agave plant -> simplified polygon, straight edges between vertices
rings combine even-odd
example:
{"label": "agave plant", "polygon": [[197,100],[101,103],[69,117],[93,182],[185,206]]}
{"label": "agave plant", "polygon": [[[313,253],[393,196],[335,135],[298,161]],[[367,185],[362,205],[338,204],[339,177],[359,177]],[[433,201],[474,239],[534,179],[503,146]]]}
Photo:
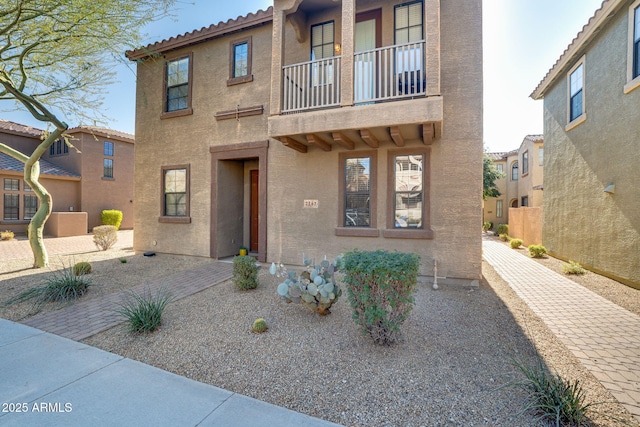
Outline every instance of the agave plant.
{"label": "agave plant", "polygon": [[273,263],[270,270],[271,274],[284,279],[284,281],[278,285],[277,292],[287,303],[301,303],[316,312],[322,315],[326,315],[330,313],[330,308],[338,299],[342,292],[335,279],[334,274],[338,271],[341,257],[340,255],[337,260],[330,261],[324,260],[317,267],[312,259],[303,259],[307,269],[298,274],[294,271],[289,271],[281,264],[277,266]]}

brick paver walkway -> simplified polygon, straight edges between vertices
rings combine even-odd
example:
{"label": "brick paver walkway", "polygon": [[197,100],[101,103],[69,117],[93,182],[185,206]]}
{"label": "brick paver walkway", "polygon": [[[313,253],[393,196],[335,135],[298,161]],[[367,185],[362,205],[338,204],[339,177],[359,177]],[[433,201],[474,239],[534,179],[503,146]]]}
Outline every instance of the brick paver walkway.
{"label": "brick paver walkway", "polygon": [[[80,301],[68,307],[25,319],[22,323],[38,329],[78,341],[122,323],[125,319],[114,311],[126,295],[125,291],[86,301]],[[155,281],[136,286],[129,290],[139,293],[152,292],[165,288],[170,292],[174,301],[201,291],[231,278],[233,266],[227,262],[212,262],[212,263],[164,277]],[[59,238],[45,238],[45,244],[49,255],[89,252],[97,250],[90,235]],[[0,262],[7,260],[32,258],[28,240],[13,240],[0,243]],[[118,241],[116,247],[127,248],[132,246],[133,231],[118,231]]]}
{"label": "brick paver walkway", "polygon": [[[91,252],[98,250],[94,244],[92,235],[79,236],[52,238],[45,237],[45,246],[50,259],[52,255],[65,254],[71,254]],[[0,247],[0,262],[4,261],[20,259],[34,259],[28,241],[23,238],[10,240],[1,242]],[[118,240],[113,248],[132,248],[133,244],[133,230],[120,230],[118,233]]]}
{"label": "brick paver walkway", "polygon": [[603,384],[622,405],[640,421],[640,317],[626,310],[565,277],[550,270],[517,251],[497,241],[483,240],[483,255],[485,259],[519,296],[545,323],[550,329],[597,379]]}
{"label": "brick paver walkway", "polygon": [[[26,319],[22,323],[58,335],[79,341],[124,322],[124,318],[115,311],[126,296],[126,292],[109,294],[103,298],[90,300],[85,302],[78,302],[64,309],[53,311]],[[174,301],[178,300],[201,291],[231,278],[233,265],[225,262],[213,262],[213,263],[177,273],[157,280],[130,288],[130,290],[139,294],[147,292],[154,293],[162,289],[168,289]]]}

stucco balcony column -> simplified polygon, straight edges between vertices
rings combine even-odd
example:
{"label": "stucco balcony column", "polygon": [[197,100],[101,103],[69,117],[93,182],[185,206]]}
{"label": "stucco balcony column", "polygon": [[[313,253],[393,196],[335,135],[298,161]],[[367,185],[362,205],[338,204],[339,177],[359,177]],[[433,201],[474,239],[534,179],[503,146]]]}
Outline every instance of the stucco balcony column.
{"label": "stucco balcony column", "polygon": [[425,14],[426,30],[426,96],[441,96],[440,76],[440,0],[426,0]]}
{"label": "stucco balcony column", "polygon": [[282,71],[284,63],[285,39],[285,26],[287,14],[295,12],[298,8],[302,0],[275,0],[273,8],[272,52],[271,77],[272,75],[270,103],[270,115],[280,115],[282,108]]}
{"label": "stucco balcony column", "polygon": [[342,82],[341,89],[341,106],[353,106],[354,102],[354,60],[355,38],[355,0],[342,0],[342,29],[341,78]]}

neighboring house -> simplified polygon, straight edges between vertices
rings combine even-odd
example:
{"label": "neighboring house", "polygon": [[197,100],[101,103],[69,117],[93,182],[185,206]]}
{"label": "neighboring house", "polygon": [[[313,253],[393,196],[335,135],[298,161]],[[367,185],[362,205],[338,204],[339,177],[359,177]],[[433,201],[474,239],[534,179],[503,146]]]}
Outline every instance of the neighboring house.
{"label": "neighboring house", "polygon": [[532,207],[543,207],[543,174],[544,140],[542,135],[528,135],[523,140],[519,148],[510,152],[486,153],[493,161],[497,169],[504,174],[503,178],[496,180],[496,184],[501,194],[498,198],[486,198],[484,205],[484,221],[493,222],[494,228],[499,224],[509,224],[509,208]]}
{"label": "neighboring house", "polygon": [[243,244],[261,261],[301,264],[303,252],[308,257],[333,257],[346,250],[383,248],[417,253],[422,257],[421,274],[432,276],[434,260],[438,261],[438,273],[452,283],[477,284],[481,276],[481,238],[477,232],[481,224],[482,148],[482,44],[480,0],[423,1],[275,0],[274,7],[127,52],[128,59],[137,61],[135,250],[224,258],[236,254]]}
{"label": "neighboring house", "polygon": [[[105,209],[117,209],[123,211],[123,221],[120,228],[133,228],[133,170],[134,140],[133,135],[96,127],[76,127],[66,132],[73,147],[69,147],[62,139],[53,143],[41,159],[41,182],[53,197],[53,212],[83,211],[87,213],[88,229],[101,224],[100,212]],[[24,164],[0,152],[0,174],[2,197],[2,205],[0,211],[0,229],[7,229],[16,232],[24,232],[28,223],[38,206],[37,197],[24,181]],[[29,156],[41,141],[42,130],[6,121],[0,119],[0,141]]]}
{"label": "neighboring house", "polygon": [[607,0],[578,34],[531,95],[536,100],[544,99],[545,175],[544,222],[543,243],[554,256],[577,261],[594,270],[636,287],[640,287],[640,199],[639,191],[640,173],[638,166],[640,141],[640,0]]}

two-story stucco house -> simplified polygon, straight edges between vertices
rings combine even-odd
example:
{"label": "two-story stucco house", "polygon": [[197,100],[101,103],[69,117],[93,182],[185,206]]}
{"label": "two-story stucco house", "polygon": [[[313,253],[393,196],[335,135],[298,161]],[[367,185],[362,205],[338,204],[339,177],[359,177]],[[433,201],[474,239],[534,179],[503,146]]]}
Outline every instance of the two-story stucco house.
{"label": "two-story stucco house", "polygon": [[221,258],[236,254],[242,244],[261,261],[301,264],[303,252],[307,257],[332,257],[354,248],[410,251],[421,255],[423,276],[432,276],[434,261],[438,262],[438,273],[451,283],[477,284],[481,276],[481,243],[482,129],[482,63],[481,0],[427,0],[407,1],[357,0],[276,0],[269,9],[155,43],[126,54],[137,63],[135,249]]}
{"label": "two-story stucco house", "polygon": [[[41,158],[41,182],[52,196],[54,217],[63,212],[86,212],[87,231],[101,224],[100,212],[105,209],[117,209],[123,212],[122,228],[133,228],[133,174],[134,136],[129,134],[97,127],[82,126],[67,130],[66,134],[73,147],[69,147],[62,139],[55,142]],[[23,180],[24,164],[0,152],[0,201],[0,229],[23,232],[38,207],[38,198]],[[42,130],[0,119],[0,141],[29,156],[41,141]],[[44,232],[58,234],[52,227],[57,218],[50,218]],[[67,221],[78,221],[75,217]]]}
{"label": "two-story stucco house", "polygon": [[543,170],[544,144],[542,135],[527,135],[523,140],[518,149],[507,152],[497,152],[487,153],[493,162],[497,170],[503,173],[503,177],[495,181],[500,194],[497,198],[489,197],[484,202],[483,215],[484,221],[492,222],[496,226],[500,224],[509,224],[509,208],[532,207],[543,207]]}
{"label": "two-story stucco house", "polygon": [[637,166],[640,156],[640,0],[607,0],[578,34],[531,95],[536,100],[544,99],[545,181],[543,243],[551,253],[558,257],[577,261],[589,268],[636,287],[640,286],[640,201],[639,192],[640,171]]}

